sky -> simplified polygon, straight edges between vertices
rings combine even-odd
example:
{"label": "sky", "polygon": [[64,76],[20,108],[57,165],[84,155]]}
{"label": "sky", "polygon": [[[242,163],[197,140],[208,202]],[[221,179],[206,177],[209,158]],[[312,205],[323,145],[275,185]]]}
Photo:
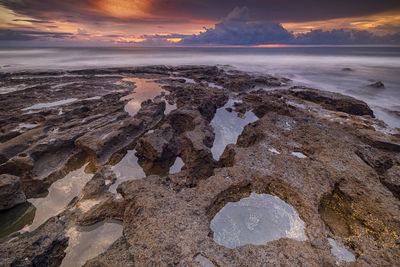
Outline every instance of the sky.
{"label": "sky", "polygon": [[178,0],[0,0],[0,46],[215,46],[259,46],[282,45],[351,45],[355,44],[376,45],[400,45],[400,0],[339,0],[333,1],[311,0]]}

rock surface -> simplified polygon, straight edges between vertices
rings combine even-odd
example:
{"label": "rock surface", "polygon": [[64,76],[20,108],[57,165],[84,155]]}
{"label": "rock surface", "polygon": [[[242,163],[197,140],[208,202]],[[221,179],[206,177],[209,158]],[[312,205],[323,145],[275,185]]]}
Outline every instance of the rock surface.
{"label": "rock surface", "polygon": [[1,175],[0,176],[0,211],[3,210],[11,208],[26,201],[26,198],[23,192],[20,191],[20,178],[12,175],[3,174]]}
{"label": "rock surface", "polygon": [[369,87],[376,88],[384,88],[385,86],[383,82],[379,81],[374,83],[373,83],[369,85]]}
{"label": "rock surface", "polygon": [[[201,262],[214,266],[396,266],[400,259],[400,135],[388,133],[383,122],[374,118],[373,112],[366,103],[350,97],[310,88],[296,86],[280,90],[278,86],[290,84],[288,79],[242,72],[228,68],[201,66],[152,66],[135,68],[84,70],[48,73],[12,73],[3,75],[2,85],[13,86],[23,82],[28,88],[0,96],[0,141],[0,174],[21,176],[22,190],[27,196],[42,196],[53,182],[87,163],[86,169],[94,174],[78,196],[59,214],[31,233],[13,234],[0,242],[0,265],[59,266],[68,242],[65,232],[71,223],[88,226],[111,219],[123,222],[123,234],[108,250],[87,262],[84,266],[201,266]],[[253,192],[270,194],[278,197],[294,208],[305,225],[305,241],[283,238],[260,245],[249,244],[231,249],[214,242],[210,222],[218,211],[227,204],[249,196]],[[219,161],[214,160],[211,151],[216,136],[211,123],[218,109],[223,108],[230,98],[236,102],[228,111],[240,118],[252,111],[259,119],[245,127],[235,143],[227,145]],[[124,82],[124,77],[153,79],[162,85],[167,94],[143,102],[134,118],[123,109],[128,100],[122,98],[130,93],[132,84]],[[135,177],[118,185],[116,194],[109,191],[118,178],[112,167],[124,158],[128,151],[135,150],[146,178]],[[329,240],[334,240],[356,257],[353,262],[342,262],[332,254]],[[52,102],[72,96],[78,99],[68,104],[21,113],[22,109],[41,102]],[[168,173],[178,156],[185,163],[180,172]],[[175,104],[177,108],[166,114],[164,101]]]}
{"label": "rock surface", "polygon": [[50,219],[43,225],[32,233],[26,233],[16,237],[0,243],[0,252],[2,256],[0,259],[0,266],[59,266],[64,256],[64,249],[67,247],[68,239],[65,235],[65,224],[56,217]]}

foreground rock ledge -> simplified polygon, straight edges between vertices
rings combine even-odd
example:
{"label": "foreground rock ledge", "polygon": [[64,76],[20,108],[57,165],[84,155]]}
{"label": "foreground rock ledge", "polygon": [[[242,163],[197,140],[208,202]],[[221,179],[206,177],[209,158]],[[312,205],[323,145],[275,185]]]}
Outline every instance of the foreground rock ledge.
{"label": "foreground rock ledge", "polygon": [[[285,90],[253,90],[257,87],[277,87],[288,84],[289,80],[205,66],[172,67],[156,66],[125,69],[85,70],[68,72],[4,74],[4,83],[16,84],[15,77],[20,77],[20,81],[33,87],[1,97],[2,107],[1,172],[21,177],[24,194],[37,196],[44,193],[52,182],[89,161],[88,171],[97,172],[78,197],[58,216],[51,219],[33,233],[11,236],[0,244],[2,264],[34,265],[37,261],[43,266],[59,264],[66,246],[65,227],[72,222],[87,226],[106,219],[122,220],[124,227],[123,235],[105,252],[87,262],[84,266],[199,266],[195,258],[200,255],[216,266],[298,266],[395,266],[400,260],[400,136],[376,129],[385,129],[385,124],[375,118],[371,109],[363,102],[350,97],[303,87],[295,87]],[[247,196],[252,192],[267,193],[277,196],[295,208],[305,225],[307,240],[302,242],[285,238],[262,245],[247,245],[233,249],[224,248],[213,241],[209,221],[227,203]],[[229,98],[237,100],[232,111],[241,116],[251,110],[260,119],[246,126],[235,144],[228,145],[218,162],[211,155],[214,133],[210,123],[217,109],[223,107]],[[164,107],[157,99],[142,104],[142,109],[136,117],[130,117],[123,109],[125,103],[119,99],[130,92],[131,87],[120,84],[121,76],[155,78],[170,92],[166,99],[177,105],[177,109],[164,116]],[[127,151],[135,147],[148,177],[123,183],[118,186],[119,198],[107,190],[116,179],[109,166],[117,163]],[[100,99],[79,101],[56,109],[45,109],[35,113],[21,115],[19,110],[30,104],[30,92],[47,95],[49,102],[69,97],[73,94],[83,99],[101,95]],[[332,238],[356,256],[355,262],[341,262],[331,254],[328,238]],[[168,174],[168,169],[179,156],[186,164],[178,174]],[[60,91],[53,87],[58,84],[70,82],[67,75],[75,75],[73,84]],[[49,85],[33,85],[44,75],[55,77],[45,79]],[[36,124],[35,128],[12,131],[22,125]],[[89,199],[94,205],[89,209],[80,209]],[[50,169],[44,168],[48,161],[53,162]],[[195,83],[189,83],[183,78],[193,79]],[[219,85],[224,89],[213,87],[209,83]],[[57,158],[53,153],[62,151]],[[48,240],[41,244],[36,240]],[[27,249],[35,244],[34,250]]]}

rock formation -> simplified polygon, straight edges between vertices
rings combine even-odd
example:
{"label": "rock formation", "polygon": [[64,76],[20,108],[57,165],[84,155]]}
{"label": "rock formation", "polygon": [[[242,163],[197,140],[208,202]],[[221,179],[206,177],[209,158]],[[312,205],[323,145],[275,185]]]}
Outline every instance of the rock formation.
{"label": "rock formation", "polygon": [[[201,266],[206,263],[216,266],[294,266],[395,266],[400,260],[400,136],[389,132],[367,104],[351,97],[310,88],[294,86],[289,89],[278,88],[291,82],[287,79],[207,66],[147,67],[85,70],[45,73],[12,73],[3,75],[2,85],[12,86],[23,82],[28,88],[0,96],[0,173],[4,178],[21,179],[21,190],[29,197],[43,197],[52,183],[62,178],[69,172],[87,164],[86,171],[93,173],[93,177],[59,215],[50,219],[35,231],[21,234],[15,233],[0,241],[1,265],[38,266],[59,266],[68,245],[66,230],[71,223],[85,226],[112,219],[123,222],[123,235],[104,252],[87,262],[84,266]],[[267,193],[278,197],[293,207],[305,223],[306,241],[283,238],[260,245],[249,244],[231,249],[214,243],[210,221],[225,204],[249,196],[251,192]],[[217,162],[211,152],[215,140],[215,132],[211,124],[217,110],[223,108],[230,98],[236,102],[227,110],[239,118],[252,111],[259,119],[245,127],[235,143],[229,144]],[[158,82],[166,92],[161,96],[143,102],[138,113],[131,117],[123,108],[128,101],[122,99],[132,91],[132,85],[123,81],[123,77],[150,78]],[[147,177],[134,177],[118,185],[116,194],[109,190],[120,178],[112,169],[133,149]],[[345,247],[355,256],[355,261],[348,263],[339,260],[332,253],[329,239]],[[77,99],[67,104],[21,112],[26,108],[40,102],[49,103],[72,97]],[[168,171],[178,156],[185,162],[180,172],[172,174]],[[166,101],[176,104],[176,109],[166,114]],[[17,186],[3,192],[19,192]]]}

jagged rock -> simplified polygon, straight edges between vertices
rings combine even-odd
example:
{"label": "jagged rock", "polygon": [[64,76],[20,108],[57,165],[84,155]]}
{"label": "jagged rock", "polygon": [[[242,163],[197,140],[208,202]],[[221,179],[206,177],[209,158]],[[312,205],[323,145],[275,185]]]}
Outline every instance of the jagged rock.
{"label": "jagged rock", "polygon": [[389,169],[393,166],[393,160],[386,156],[380,156],[373,148],[369,147],[362,147],[356,151],[356,153],[364,162],[375,170],[378,174],[382,175]]}
{"label": "jagged rock", "polygon": [[64,251],[68,243],[68,239],[65,235],[65,224],[56,217],[52,217],[43,225],[36,230],[30,233],[25,233],[16,237],[9,238],[0,244],[0,253],[3,257],[0,257],[0,266],[59,266],[62,260],[65,255]]}
{"label": "jagged rock", "polygon": [[374,117],[373,111],[369,107],[365,102],[356,99],[351,97],[335,93],[325,91],[321,91],[313,89],[302,87],[292,87],[289,92],[291,94],[294,96],[311,102],[320,104],[324,108],[331,110],[344,112],[349,114],[362,116],[363,115],[368,115]]}
{"label": "jagged rock", "polygon": [[21,182],[19,177],[11,175],[6,174],[2,174],[1,176],[0,174],[0,211],[3,210],[11,208],[26,201],[26,198],[23,192],[21,192],[20,187]]}
{"label": "jagged rock", "polygon": [[396,197],[400,200],[400,164],[398,163],[394,165],[394,166],[387,170],[387,171],[384,175],[380,177],[380,182],[381,180],[382,184],[386,186],[393,194]]}
{"label": "jagged rock", "polygon": [[[101,255],[87,262],[86,266],[197,266],[196,256],[200,255],[216,266],[237,266],[286,265],[323,266],[346,265],[331,254],[330,237],[345,246],[357,259],[348,265],[373,266],[393,266],[400,261],[399,237],[400,233],[399,192],[399,135],[383,133],[373,126],[384,126],[365,103],[342,95],[297,86],[289,90],[247,90],[256,86],[276,86],[289,83],[287,79],[256,75],[239,71],[203,66],[182,66],[176,67],[154,66],[148,67],[72,71],[67,73],[86,77],[75,78],[70,90],[54,90],[43,85],[10,94],[10,103],[0,97],[0,112],[1,118],[0,173],[13,171],[28,183],[40,177],[49,185],[56,170],[67,170],[65,160],[75,153],[82,154],[80,164],[94,161],[100,171],[88,182],[81,195],[73,200],[59,216],[62,221],[54,218],[32,233],[12,235],[13,239],[0,243],[1,263],[27,265],[35,258],[40,265],[59,264],[65,244],[63,222],[89,226],[107,218],[123,221],[123,236]],[[236,202],[252,192],[273,194],[296,209],[305,226],[306,241],[284,238],[259,245],[246,245],[230,249],[217,244],[210,229],[210,220],[229,202]],[[237,103],[231,111],[241,116],[252,111],[260,119],[246,126],[235,143],[228,145],[217,163],[213,158],[210,149],[214,142],[214,131],[210,124],[217,109],[223,107],[228,100],[228,96]],[[177,109],[164,116],[165,103],[159,98],[142,103],[142,109],[132,118],[123,109],[125,102],[119,99],[131,91],[118,85],[122,74],[145,78],[156,78],[170,94],[164,97],[177,105]],[[127,151],[135,148],[147,177],[143,179],[129,180],[118,185],[117,191],[122,196],[108,192],[108,186],[116,179],[107,164],[116,164]],[[85,99],[90,90],[83,90],[86,81],[102,99],[81,100],[62,107],[63,114],[59,115],[59,109],[45,109],[33,114],[20,114],[27,101],[38,102],[33,93],[49,101],[64,99],[71,94]],[[180,172],[168,175],[168,171],[178,155],[185,164]],[[20,123],[35,123],[40,126],[13,134]],[[50,159],[52,174],[45,176],[41,172],[45,159]],[[12,74],[4,76],[3,84],[16,85]],[[196,83],[183,82],[170,76],[192,78]],[[33,86],[28,73],[21,73],[22,80]],[[60,153],[60,162],[50,158],[51,153]],[[252,216],[246,223],[251,227],[258,224]],[[58,78],[57,82],[73,82],[68,78]],[[45,82],[54,85],[53,78],[45,78]],[[215,88],[211,82],[224,88]],[[108,74],[106,78],[95,75]]]}
{"label": "jagged rock", "polygon": [[153,102],[152,100],[148,100],[141,103],[141,108],[135,116],[136,120],[137,119],[143,120],[146,125],[149,125],[150,128],[159,122],[159,120],[163,117],[166,105],[165,101],[157,102]]}
{"label": "jagged rock", "polygon": [[96,173],[89,182],[87,182],[82,191],[82,198],[80,198],[84,200],[87,199],[91,199],[95,198],[102,197],[108,192],[108,188],[117,180],[117,178],[115,174],[112,170],[110,166],[105,166]]}

